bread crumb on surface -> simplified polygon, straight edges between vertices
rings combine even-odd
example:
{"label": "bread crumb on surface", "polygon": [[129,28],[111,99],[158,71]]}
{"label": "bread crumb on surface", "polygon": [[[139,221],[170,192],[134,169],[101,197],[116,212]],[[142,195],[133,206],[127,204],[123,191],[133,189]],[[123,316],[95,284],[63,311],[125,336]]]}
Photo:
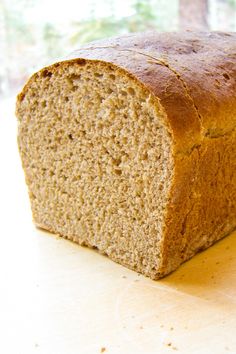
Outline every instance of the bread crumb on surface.
{"label": "bread crumb on surface", "polygon": [[174,345],[170,342],[169,342],[165,345],[172,348],[170,349],[177,350],[178,350],[176,346],[172,346]]}
{"label": "bread crumb on surface", "polygon": [[103,346],[100,351],[102,353],[104,353],[106,350],[105,346],[104,348]]}

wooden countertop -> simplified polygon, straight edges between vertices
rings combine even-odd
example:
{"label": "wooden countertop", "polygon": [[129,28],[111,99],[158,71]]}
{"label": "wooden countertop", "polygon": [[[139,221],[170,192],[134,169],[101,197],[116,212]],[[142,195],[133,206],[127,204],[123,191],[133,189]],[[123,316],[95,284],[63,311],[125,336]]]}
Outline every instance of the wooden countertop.
{"label": "wooden countertop", "polygon": [[42,354],[127,353],[133,354],[154,353],[187,353],[213,354],[236,353],[236,232],[183,265],[174,273],[160,281],[153,281],[110,261],[95,251],[84,248],[35,228],[31,221],[31,214],[25,185],[16,145],[16,123],[14,118],[12,100],[9,104],[2,105],[0,137],[1,165],[0,184],[1,205],[0,292],[0,319],[1,329],[0,352],[6,354],[27,354],[38,353]]}

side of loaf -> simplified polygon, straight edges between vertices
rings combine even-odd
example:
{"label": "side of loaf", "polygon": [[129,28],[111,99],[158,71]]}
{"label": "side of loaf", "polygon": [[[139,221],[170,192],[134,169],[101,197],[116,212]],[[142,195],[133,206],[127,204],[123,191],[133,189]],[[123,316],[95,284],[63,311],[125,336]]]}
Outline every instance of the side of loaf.
{"label": "side of loaf", "polygon": [[236,224],[236,34],[216,32],[206,33],[150,33],[132,35],[96,42],[73,53],[65,60],[44,68],[32,76],[18,96],[16,113],[18,118],[18,144],[29,192],[34,222],[38,226],[83,245],[95,248],[115,261],[154,279],[160,278],[174,270],[182,263],[234,230]]}

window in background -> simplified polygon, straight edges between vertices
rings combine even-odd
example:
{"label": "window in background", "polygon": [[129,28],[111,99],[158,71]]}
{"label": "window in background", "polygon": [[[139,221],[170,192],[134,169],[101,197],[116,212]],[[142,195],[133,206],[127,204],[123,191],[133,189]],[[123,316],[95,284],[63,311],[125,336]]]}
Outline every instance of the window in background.
{"label": "window in background", "polygon": [[0,0],[0,95],[14,94],[31,73],[41,67],[65,55],[84,43],[101,38],[133,32],[149,30],[168,31],[182,30],[188,28],[206,30],[236,30],[236,0],[122,0],[88,0],[84,1],[74,0],[61,1],[55,0]]}

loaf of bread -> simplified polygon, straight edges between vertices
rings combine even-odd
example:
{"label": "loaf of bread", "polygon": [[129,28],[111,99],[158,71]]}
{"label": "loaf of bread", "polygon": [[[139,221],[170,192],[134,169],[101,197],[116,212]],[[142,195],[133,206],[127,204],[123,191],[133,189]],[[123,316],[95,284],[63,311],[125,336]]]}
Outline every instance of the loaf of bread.
{"label": "loaf of bread", "polygon": [[42,69],[32,76],[17,99],[18,143],[29,192],[34,222],[38,226],[83,245],[95,248],[115,261],[154,279],[162,277],[175,269],[183,262],[233,231],[236,227],[236,33],[152,33],[135,34],[97,42],[80,49],[64,60]]}

